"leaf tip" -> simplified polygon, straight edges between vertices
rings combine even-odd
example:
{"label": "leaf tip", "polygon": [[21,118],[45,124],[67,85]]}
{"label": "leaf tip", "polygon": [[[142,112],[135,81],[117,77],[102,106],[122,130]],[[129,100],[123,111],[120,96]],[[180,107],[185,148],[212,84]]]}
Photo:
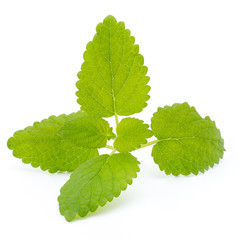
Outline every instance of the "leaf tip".
{"label": "leaf tip", "polygon": [[114,17],[115,16],[109,15],[104,18],[103,23],[116,22],[117,22],[116,18]]}

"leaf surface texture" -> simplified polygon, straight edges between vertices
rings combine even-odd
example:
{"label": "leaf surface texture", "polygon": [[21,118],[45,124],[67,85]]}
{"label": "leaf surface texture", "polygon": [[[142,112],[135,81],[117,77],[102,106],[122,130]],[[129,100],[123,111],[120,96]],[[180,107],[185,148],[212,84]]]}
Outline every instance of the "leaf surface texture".
{"label": "leaf surface texture", "polygon": [[109,127],[109,123],[101,118],[99,117],[83,116],[85,117],[80,118],[76,118],[65,123],[63,127],[59,130],[59,134],[61,134],[64,140],[68,141],[75,145],[84,147],[89,148],[98,148],[105,147],[108,139],[109,140],[115,138],[115,134],[112,132],[112,128]]}
{"label": "leaf surface texture", "polygon": [[58,133],[59,130],[67,120],[76,119],[83,117],[87,114],[79,110],[79,112],[67,115],[63,114],[58,116],[51,116],[47,119],[45,119],[40,122],[36,122],[31,126],[19,131],[15,132],[13,136],[8,141],[8,147],[13,151],[13,155],[18,158],[21,158],[23,162],[27,164],[30,163],[34,167],[39,167],[43,170],[49,170],[49,172],[53,173],[57,171],[72,171],[78,167],[80,163],[85,161],[89,158],[99,155],[97,149],[88,149],[74,145],[69,142],[64,141],[62,137]]}
{"label": "leaf surface texture", "polygon": [[121,191],[126,189],[128,184],[132,184],[132,179],[137,177],[137,172],[139,172],[139,161],[129,153],[116,153],[118,154],[108,155],[106,154],[95,157],[86,161],[77,168],[72,174],[69,181],[61,188],[61,193],[58,199],[59,203],[60,213],[69,221],[73,220],[77,214],[83,218],[89,211],[94,212],[99,206],[104,206],[108,201],[112,201],[114,197],[118,197],[120,195]]}
{"label": "leaf surface texture", "polygon": [[154,134],[159,141],[153,146],[152,153],[154,160],[159,166],[160,170],[164,170],[166,174],[180,175],[178,174],[187,175],[191,173],[196,175],[200,172],[203,172],[216,164],[223,157],[224,147],[224,143],[219,130],[216,126],[214,121],[213,121],[208,117],[202,118],[198,113],[194,107],[190,107],[187,102],[182,104],[175,104],[172,106],[166,106],[163,108],[158,108],[158,110],[153,116],[151,126]]}
{"label": "leaf surface texture", "polygon": [[141,145],[142,144],[147,143],[147,138],[149,138],[153,136],[153,135],[152,131],[148,129],[150,125],[144,123],[143,121],[135,118],[125,118],[119,123],[116,130],[117,132],[117,137],[114,143],[114,147],[120,152],[129,152],[134,150],[140,147]]}
{"label": "leaf surface texture", "polygon": [[149,98],[148,92],[150,91],[150,87],[147,84],[150,79],[146,75],[148,68],[142,64],[144,64],[143,56],[139,54],[139,46],[134,44],[135,38],[130,35],[130,31],[126,29],[123,22],[117,22],[113,16],[107,16],[102,23],[98,24],[96,30],[97,32],[92,41],[87,44],[87,49],[84,54],[84,62],[82,65],[81,70],[78,74],[79,80],[76,85],[79,90],[77,92],[78,102],[81,106],[81,109],[93,115],[97,115],[103,117],[110,117],[115,114],[123,116],[127,116],[136,113],[141,112],[143,108],[147,106],[146,102]]}

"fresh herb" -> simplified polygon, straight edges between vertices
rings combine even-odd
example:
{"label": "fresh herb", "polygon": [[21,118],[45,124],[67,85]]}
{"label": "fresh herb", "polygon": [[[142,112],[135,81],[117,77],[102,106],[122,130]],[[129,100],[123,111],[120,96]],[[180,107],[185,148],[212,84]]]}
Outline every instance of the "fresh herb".
{"label": "fresh herb", "polygon": [[[78,89],[76,94],[81,108],[79,112],[68,115],[52,116],[40,122],[36,122],[31,126],[16,132],[8,141],[8,147],[12,150],[15,157],[21,158],[24,163],[29,163],[34,167],[40,167],[43,171],[47,170],[51,173],[59,171],[73,171],[69,179],[61,189],[61,193],[58,199],[60,212],[68,221],[72,221],[77,215],[84,217],[89,211],[94,212],[100,206],[104,205],[120,195],[121,191],[126,189],[128,184],[132,184],[132,179],[137,177],[139,170],[139,162],[130,152],[142,148],[153,145],[152,154],[154,161],[165,174],[180,175],[185,175],[202,173],[212,167],[223,157],[224,143],[219,130],[209,117],[202,118],[197,112],[194,107],[190,107],[188,103],[176,104],[159,108],[157,112],[153,114],[151,128],[141,120],[129,117],[122,119],[120,123],[117,116],[128,116],[140,112],[147,106],[146,102],[149,98],[150,87],[148,83],[147,68],[144,64],[143,56],[139,54],[139,46],[134,43],[135,39],[125,27],[124,22],[117,22],[113,16],[108,16],[96,28],[97,32],[92,41],[87,44],[87,49],[84,54],[84,62],[78,75],[79,79],[76,85]],[[106,121],[101,118],[115,117],[116,125],[116,134]],[[98,148],[106,148],[111,150],[110,154],[98,155]],[[113,146],[107,145],[107,140],[114,139]],[[150,142],[146,140],[154,135],[157,139]]]}

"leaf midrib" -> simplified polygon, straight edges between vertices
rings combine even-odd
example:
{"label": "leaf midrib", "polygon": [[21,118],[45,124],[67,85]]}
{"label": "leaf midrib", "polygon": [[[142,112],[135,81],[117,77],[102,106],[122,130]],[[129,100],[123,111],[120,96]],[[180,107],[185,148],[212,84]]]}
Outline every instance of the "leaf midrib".
{"label": "leaf midrib", "polygon": [[[76,201],[74,205],[73,206],[75,207],[71,208],[74,210],[76,206],[79,201],[81,194],[86,185],[90,183],[95,177],[99,176],[99,175],[105,166],[108,162],[110,157],[111,157],[109,154],[105,162],[99,170],[99,171],[96,172],[96,174],[94,174],[94,176],[88,181],[84,185],[81,190],[78,194],[77,200]],[[78,212],[75,213],[78,214]]]}
{"label": "leaf midrib", "polygon": [[214,139],[202,138],[195,136],[191,136],[189,137],[177,137],[173,138],[171,137],[162,139],[158,139],[157,138],[156,143],[164,141],[178,141],[184,139],[197,139],[201,140],[214,141],[220,141],[220,139]]}
{"label": "leaf midrib", "polygon": [[109,31],[109,64],[110,70],[111,86],[112,91],[113,107],[113,111],[115,115],[116,113],[116,106],[115,102],[114,89],[114,79],[112,70],[112,66],[111,51],[111,22],[110,20]]}

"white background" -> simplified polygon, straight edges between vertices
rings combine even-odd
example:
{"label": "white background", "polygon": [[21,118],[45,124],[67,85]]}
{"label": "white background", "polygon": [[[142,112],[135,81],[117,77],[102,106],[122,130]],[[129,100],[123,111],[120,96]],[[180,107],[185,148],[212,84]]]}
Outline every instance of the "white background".
{"label": "white background", "polygon": [[[81,239],[85,240],[100,239],[170,239],[201,240],[223,239],[240,240],[240,140],[240,118],[239,109],[240,97],[240,1],[226,0],[193,0],[139,1],[128,0],[66,1],[0,0],[0,102],[1,109],[0,140],[0,227],[0,238],[4,240],[13,239]],[[19,159],[14,158],[6,146],[7,139],[16,131],[53,114],[70,113],[79,109],[75,96],[77,75],[83,60],[82,56],[87,43],[95,33],[95,26],[109,14],[114,15],[118,21],[123,21],[135,37],[149,69],[151,90],[147,108],[142,113],[135,115],[149,124],[153,112],[160,106],[187,101],[197,109],[202,116],[210,115],[216,122],[222,133],[227,151],[219,164],[205,173],[197,176],[181,177],[165,176],[151,158],[151,147],[133,153],[141,163],[141,171],[130,187],[117,199],[82,219],[69,223],[59,214],[57,198],[60,188],[70,176],[66,174],[50,174],[23,164]]]}

